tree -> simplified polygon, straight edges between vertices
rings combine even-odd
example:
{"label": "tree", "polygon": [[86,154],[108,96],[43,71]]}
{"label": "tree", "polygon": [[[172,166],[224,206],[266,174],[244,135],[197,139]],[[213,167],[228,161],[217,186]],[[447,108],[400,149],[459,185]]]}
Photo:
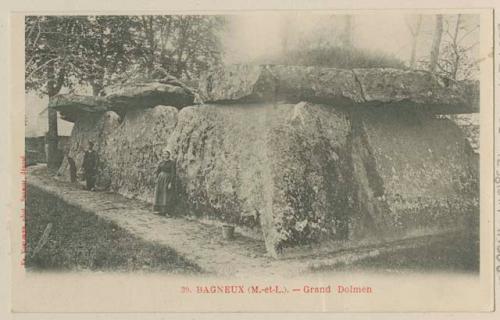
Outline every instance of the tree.
{"label": "tree", "polygon": [[443,16],[441,15],[437,15],[436,18],[435,28],[433,37],[433,41],[431,50],[429,66],[429,71],[431,72],[435,72],[439,57],[441,42],[442,35],[443,31]]}
{"label": "tree", "polygon": [[461,15],[459,14],[458,13],[455,28],[453,35],[449,34],[449,28],[447,28],[447,34],[451,36],[452,36],[451,48],[452,49],[454,54],[454,58],[452,62],[451,78],[456,81],[456,78],[460,61],[461,56],[458,50],[458,36],[461,24]]}
{"label": "tree", "polygon": [[[132,48],[129,28],[130,20],[126,17],[101,16],[28,16],[25,20],[25,85],[27,91],[36,91],[42,95],[47,95],[50,99],[59,93],[63,87],[71,89],[77,84],[86,84],[92,87],[94,95],[99,95],[107,81],[125,68],[131,56],[128,51]],[[57,112],[49,108],[48,112],[47,153],[47,164],[50,171],[56,171],[58,166],[58,148]]]}
{"label": "tree", "polygon": [[[36,90],[50,98],[58,94],[64,85],[70,86],[68,79],[75,74],[74,66],[72,62],[76,39],[78,38],[75,33],[79,22],[77,17],[49,16],[28,16],[25,20],[25,82],[26,90]],[[57,147],[58,141],[57,118],[56,110],[48,109],[48,123],[47,142],[48,146],[47,155],[47,166],[50,171],[56,170],[58,166],[58,151]]]}
{"label": "tree", "polygon": [[466,79],[477,69],[477,62],[472,51],[480,43],[478,38],[479,24],[470,16],[459,14],[445,19],[444,35],[442,49],[437,65],[439,73],[448,78],[453,80]]}
{"label": "tree", "polygon": [[85,18],[78,45],[78,82],[90,85],[94,96],[103,95],[105,86],[111,83],[115,77],[120,75],[128,68],[129,64],[135,62],[133,36],[130,29],[135,22],[126,16],[90,16]]}
{"label": "tree", "polygon": [[[129,76],[130,72],[143,73],[144,69],[149,78],[158,67],[175,76],[188,79],[195,77],[214,64],[220,63],[222,54],[219,32],[224,26],[225,20],[222,16],[177,15],[175,16],[27,16],[25,20],[25,85],[27,91],[35,91],[42,95],[47,95],[50,99],[61,92],[62,88],[73,89],[77,84],[90,86],[94,95],[105,95],[104,88],[111,83],[121,81]],[[48,168],[52,171],[56,170],[58,165],[58,150],[57,113],[50,108],[48,114]]]}
{"label": "tree", "polygon": [[353,30],[352,23],[353,18],[350,14],[345,16],[345,21],[344,28],[342,36],[342,43],[344,47],[344,48],[351,49],[352,47],[352,28]]}
{"label": "tree", "polygon": [[420,33],[422,22],[422,15],[417,15],[415,23],[411,23],[411,22],[407,20],[406,24],[410,32],[412,40],[411,47],[410,61],[409,65],[411,69],[415,68],[416,58],[416,54],[418,39]]}
{"label": "tree", "polygon": [[210,67],[221,62],[222,51],[219,34],[225,24],[225,17],[217,16],[189,15],[179,15],[177,16],[139,16],[134,18],[137,23],[134,31],[135,35],[136,50],[139,56],[138,61],[139,65],[143,66],[150,77],[157,68],[165,70],[170,74],[179,78],[191,79]]}

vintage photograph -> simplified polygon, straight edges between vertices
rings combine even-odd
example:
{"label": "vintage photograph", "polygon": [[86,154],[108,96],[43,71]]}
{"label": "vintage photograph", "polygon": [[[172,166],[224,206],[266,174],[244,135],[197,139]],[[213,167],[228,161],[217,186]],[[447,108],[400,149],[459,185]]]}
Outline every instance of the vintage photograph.
{"label": "vintage photograph", "polygon": [[[26,201],[23,265],[27,272],[118,272],[174,274],[183,276],[256,277],[263,275],[292,277],[354,271],[392,274],[465,274],[479,277],[480,257],[480,126],[480,18],[478,14],[387,12],[350,14],[292,11],[286,12],[209,15],[28,15],[24,16]],[[345,286],[348,292],[372,288]]]}

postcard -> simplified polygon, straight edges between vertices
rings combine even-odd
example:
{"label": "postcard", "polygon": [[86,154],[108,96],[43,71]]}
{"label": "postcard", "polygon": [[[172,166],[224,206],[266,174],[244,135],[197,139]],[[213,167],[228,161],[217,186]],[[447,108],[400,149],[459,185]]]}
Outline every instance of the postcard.
{"label": "postcard", "polygon": [[10,167],[11,209],[9,218],[11,278],[11,309],[14,314],[33,313],[326,313],[481,313],[486,318],[495,312],[494,152],[495,114],[495,48],[499,41],[492,8],[455,8],[443,5],[439,8],[351,8],[242,10],[68,11],[19,10],[10,14]]}

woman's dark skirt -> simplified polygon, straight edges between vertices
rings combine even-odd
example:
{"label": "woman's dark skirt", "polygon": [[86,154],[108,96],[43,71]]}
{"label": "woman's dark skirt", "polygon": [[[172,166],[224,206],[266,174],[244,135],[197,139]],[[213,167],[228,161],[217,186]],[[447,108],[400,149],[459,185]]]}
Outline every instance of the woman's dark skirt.
{"label": "woman's dark skirt", "polygon": [[169,190],[168,186],[172,180],[168,174],[164,172],[160,172],[157,177],[155,190],[154,199],[153,211],[158,212],[162,214],[165,214],[173,209],[174,196],[173,191],[173,185]]}

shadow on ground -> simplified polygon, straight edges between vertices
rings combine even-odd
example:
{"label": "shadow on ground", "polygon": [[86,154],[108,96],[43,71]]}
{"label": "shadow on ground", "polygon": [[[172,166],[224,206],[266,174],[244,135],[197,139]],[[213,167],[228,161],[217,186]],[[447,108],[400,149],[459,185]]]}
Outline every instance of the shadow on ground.
{"label": "shadow on ground", "polygon": [[100,218],[96,215],[67,204],[46,193],[42,193],[36,188],[28,187],[26,206],[26,258],[25,265],[28,270],[37,271],[58,271],[81,270],[104,271],[135,271],[154,272],[159,271],[177,274],[196,273],[201,272],[198,267],[184,260],[171,249],[161,245],[144,241],[112,223]]}
{"label": "shadow on ground", "polygon": [[421,272],[425,273],[434,272],[479,273],[480,260],[479,253],[480,252],[478,235],[474,233],[470,233],[466,235],[452,234],[433,242],[427,246],[405,249],[392,252],[390,251],[349,264],[339,264],[333,267],[318,268],[316,271],[323,272],[335,270],[340,271],[368,271],[394,273]]}

